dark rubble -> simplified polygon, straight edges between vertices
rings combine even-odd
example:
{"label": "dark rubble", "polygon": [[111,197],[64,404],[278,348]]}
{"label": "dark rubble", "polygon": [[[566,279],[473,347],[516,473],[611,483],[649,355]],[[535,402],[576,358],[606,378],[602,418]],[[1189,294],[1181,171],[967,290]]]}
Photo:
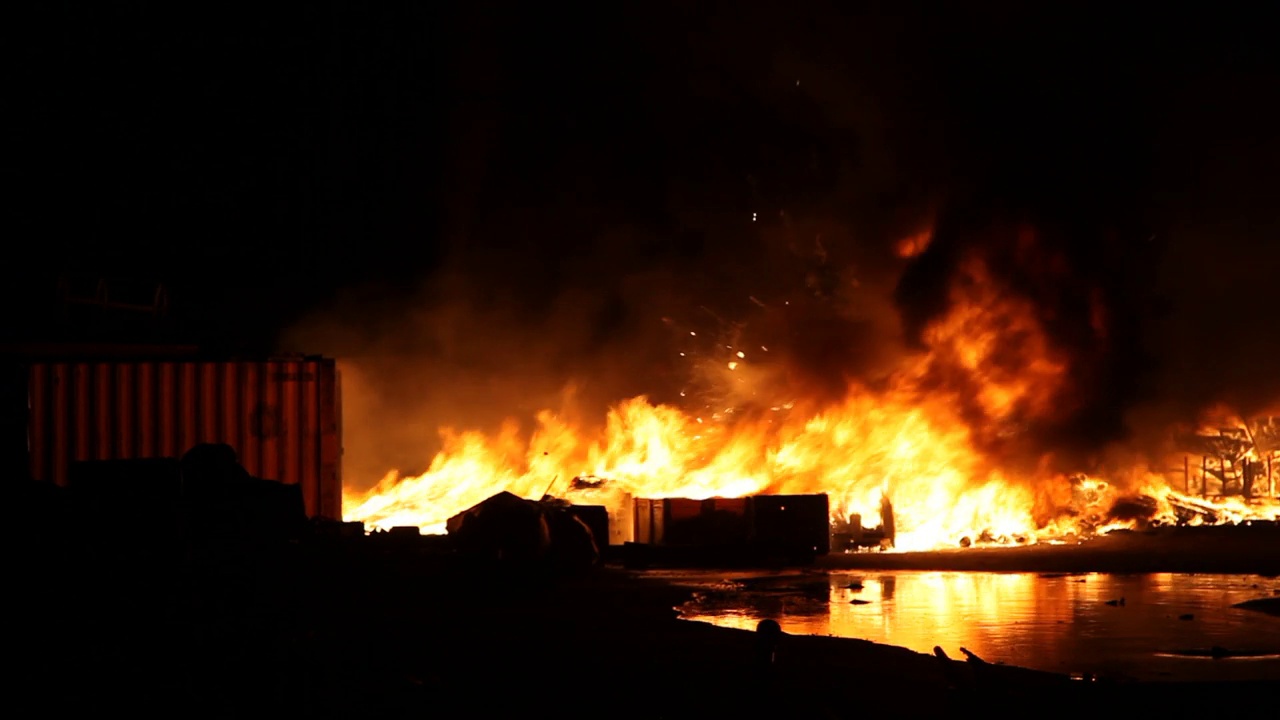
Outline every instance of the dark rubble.
{"label": "dark rubble", "polygon": [[16,497],[23,519],[15,524],[15,603],[9,608],[19,704],[51,715],[78,712],[204,717],[244,717],[268,713],[292,717],[429,717],[438,713],[549,712],[560,717],[935,717],[945,714],[1024,717],[1041,711],[1095,713],[1103,702],[1138,702],[1151,713],[1220,708],[1226,697],[1242,703],[1274,696],[1275,687],[1103,683],[955,658],[943,658],[857,640],[784,635],[768,637],[772,663],[763,662],[756,634],[677,620],[676,608],[691,596],[678,573],[648,574],[606,564],[580,565],[516,563],[457,552],[449,539],[405,533],[355,533],[339,522],[309,522],[285,532],[200,528],[112,533],[110,523],[86,524],[69,491],[31,483]]}

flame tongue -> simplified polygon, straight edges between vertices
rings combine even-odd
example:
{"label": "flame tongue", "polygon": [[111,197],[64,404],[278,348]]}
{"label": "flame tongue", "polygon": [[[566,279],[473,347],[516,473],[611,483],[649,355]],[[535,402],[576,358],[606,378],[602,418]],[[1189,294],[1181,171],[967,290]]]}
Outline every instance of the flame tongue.
{"label": "flame tongue", "polygon": [[[1022,471],[1010,453],[1026,425],[1048,420],[1068,406],[1067,362],[1051,345],[1032,304],[1001,287],[980,257],[970,257],[952,286],[948,310],[921,333],[927,351],[908,360],[880,386],[851,385],[842,401],[806,411],[804,403],[748,408],[711,408],[703,415],[635,396],[613,406],[599,430],[572,424],[550,411],[539,412],[534,432],[526,439],[512,422],[496,434],[444,431],[443,448],[422,475],[401,478],[393,472],[368,493],[346,497],[347,517],[377,529],[414,524],[429,532],[442,532],[447,518],[503,490],[534,499],[551,490],[572,501],[620,507],[628,497],[735,497],[765,493],[826,493],[835,519],[878,516],[885,497],[894,505],[897,549],[912,550],[990,542],[1018,542],[1085,534],[1139,521],[1228,521],[1274,514],[1276,506],[1237,502],[1213,504],[1172,491],[1164,475],[1141,470],[1122,480],[1137,500],[1126,505],[1113,484],[1086,477],[1067,478],[1044,463]],[[752,356],[728,345],[715,367],[739,384],[755,377]],[[570,483],[583,475],[600,482]],[[1266,462],[1256,447],[1250,459]]]}
{"label": "flame tongue", "polygon": [[[392,475],[365,497],[349,498],[349,516],[378,528],[407,523],[437,532],[449,516],[503,489],[533,498],[545,490],[550,479],[590,475],[607,479],[615,492],[640,497],[732,497],[761,493],[828,493],[834,517],[877,516],[882,496],[889,496],[896,506],[898,547],[907,550],[952,545],[964,538],[1031,538],[1037,525],[1031,513],[1036,503],[1028,485],[1015,483],[987,466],[960,411],[956,395],[921,389],[933,369],[926,364],[910,366],[879,391],[853,385],[843,402],[811,414],[780,407],[749,414],[724,414],[713,420],[638,397],[620,403],[609,412],[603,430],[594,436],[545,411],[522,454],[511,427],[491,439],[476,433],[445,433],[445,446],[424,475],[398,480]],[[982,359],[993,351],[980,318],[993,309],[1007,313],[1020,308],[990,306],[947,317],[936,336],[945,352],[963,358],[958,371],[971,374],[969,385],[979,389],[976,406],[1002,422],[1030,397],[1032,391],[1047,392],[1047,383],[1001,377],[989,381],[980,375],[989,364]],[[981,336],[968,344],[961,344],[962,330]],[[570,487],[565,493],[572,500],[576,491]],[[924,362],[940,363],[934,355]]]}

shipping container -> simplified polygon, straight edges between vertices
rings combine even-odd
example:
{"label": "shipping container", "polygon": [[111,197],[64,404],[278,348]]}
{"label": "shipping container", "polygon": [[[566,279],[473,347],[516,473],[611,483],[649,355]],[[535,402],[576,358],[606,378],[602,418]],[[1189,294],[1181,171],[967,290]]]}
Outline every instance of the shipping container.
{"label": "shipping container", "polygon": [[661,545],[664,541],[664,530],[663,525],[665,517],[664,499],[657,499],[635,498],[633,502],[634,520],[633,532],[634,542],[647,545]]}
{"label": "shipping container", "polygon": [[620,493],[616,501],[608,505],[608,527],[609,535],[607,543],[610,546],[620,546],[634,540],[635,527],[632,495],[628,493]]}
{"label": "shipping container", "polygon": [[701,499],[676,498],[656,499],[638,499],[634,501],[634,536],[639,543],[669,546],[743,545],[748,541],[750,533],[747,511],[749,498],[716,498]]}
{"label": "shipping container", "polygon": [[809,494],[805,495],[759,495],[748,498],[748,513],[751,530],[751,541],[755,544],[789,553],[811,553],[815,555],[825,555],[830,551],[831,535],[829,500],[826,494]]}
{"label": "shipping container", "polygon": [[635,499],[633,505],[635,543],[668,547],[736,547],[801,556],[827,554],[830,550],[829,500],[825,494],[808,495],[761,495],[739,498],[689,499],[685,498]]}
{"label": "shipping container", "polygon": [[341,415],[339,377],[334,360],[325,358],[301,357],[250,361],[212,361],[177,359],[109,359],[24,362],[27,454],[31,478],[67,486],[71,464],[81,461],[177,458],[198,443],[226,443],[235,449],[241,463],[252,476],[300,486],[308,516],[341,519]]}

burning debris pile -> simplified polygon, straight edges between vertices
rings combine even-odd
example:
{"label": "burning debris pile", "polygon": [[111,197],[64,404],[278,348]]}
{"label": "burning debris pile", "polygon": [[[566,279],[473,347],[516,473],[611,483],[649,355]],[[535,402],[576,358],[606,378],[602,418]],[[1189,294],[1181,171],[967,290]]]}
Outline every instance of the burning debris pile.
{"label": "burning debris pile", "polygon": [[[1078,356],[1062,340],[1064,319],[1048,310],[1066,301],[1044,288],[1071,280],[1068,261],[1021,228],[999,243],[956,250],[935,312],[902,319],[917,346],[904,350],[891,370],[874,378],[845,377],[841,395],[829,397],[800,380],[794,353],[751,328],[785,328],[793,337],[806,301],[752,299],[756,323],[733,323],[731,332],[706,332],[671,323],[683,337],[678,355],[690,361],[701,391],[681,394],[688,403],[656,402],[643,395],[615,402],[601,422],[580,421],[574,407],[537,412],[531,433],[512,420],[496,432],[443,430],[440,449],[423,473],[407,477],[391,471],[377,486],[345,497],[345,517],[375,528],[414,525],[429,533],[444,532],[448,518],[502,491],[524,499],[541,497],[558,478],[575,478],[561,494],[568,502],[608,508],[612,545],[635,540],[630,519],[639,499],[702,499],[819,494],[828,497],[831,535],[835,548],[909,550],[1076,541],[1120,527],[1235,522],[1276,517],[1276,418],[1241,423],[1211,438],[1118,467],[1077,452],[1059,452],[1055,440],[1091,422],[1083,387],[1100,360]],[[1104,354],[1115,334],[1101,292],[1070,299],[1075,343]],[[927,232],[898,249],[904,263],[926,263],[933,249]],[[816,300],[831,303],[832,290]],[[1009,271],[1010,262],[1031,270]],[[881,518],[866,528],[863,518]]]}
{"label": "burning debris pile", "polygon": [[[1183,470],[1183,492],[1188,494],[1198,489],[1200,496],[1208,496],[1213,488],[1218,495],[1238,495],[1245,499],[1274,496],[1276,492],[1274,470],[1280,459],[1280,417],[1264,417],[1249,423],[1240,422],[1239,426],[1218,428],[1179,438],[1179,444],[1189,458]],[[1199,474],[1194,473],[1190,463],[1191,456],[1200,456]]]}
{"label": "burning debris pile", "polygon": [[503,491],[450,518],[447,525],[448,532],[457,551],[478,561],[530,567],[548,566],[560,570],[584,569],[597,565],[602,558],[596,538],[600,535],[584,522],[578,509],[552,498],[531,501]]}
{"label": "burning debris pile", "polygon": [[888,549],[894,547],[895,527],[892,504],[887,496],[881,498],[880,521],[878,526],[869,528],[864,526],[861,514],[853,513],[846,519],[835,519],[831,522],[833,549],[840,551],[863,549]]}
{"label": "burning debris pile", "polygon": [[1277,481],[1280,474],[1280,417],[1261,417],[1250,422],[1238,421],[1232,426],[1222,421],[1223,411],[1218,408],[1213,426],[1197,433],[1181,435],[1175,439],[1179,467],[1164,474],[1165,487],[1149,488],[1148,493],[1118,499],[1110,514],[1116,520],[1158,525],[1211,525],[1280,519],[1280,505],[1277,501]]}

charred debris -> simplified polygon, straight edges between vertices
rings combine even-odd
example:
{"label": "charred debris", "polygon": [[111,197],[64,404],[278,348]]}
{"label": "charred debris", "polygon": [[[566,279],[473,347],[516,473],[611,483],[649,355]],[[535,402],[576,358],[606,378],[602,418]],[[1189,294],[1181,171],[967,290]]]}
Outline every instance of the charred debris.
{"label": "charred debris", "polygon": [[[1175,450],[1183,456],[1181,466],[1162,469],[1172,489],[1179,491],[1165,497],[1173,516],[1157,522],[1159,502],[1150,496],[1120,497],[1099,519],[1129,521],[1140,527],[1163,524],[1186,525],[1218,525],[1231,520],[1230,508],[1222,506],[1225,501],[1236,501],[1246,504],[1280,498],[1280,417],[1270,416],[1233,426],[1181,435],[1175,438]],[[1078,506],[1098,514],[1094,502],[1078,478],[1072,480]],[[1249,523],[1263,523],[1267,521],[1253,520]]]}
{"label": "charred debris", "polygon": [[[1182,492],[1187,495],[1197,495],[1202,498],[1238,496],[1247,501],[1256,497],[1276,497],[1280,478],[1280,417],[1266,417],[1235,427],[1221,428],[1214,432],[1203,432],[1177,437],[1178,449],[1185,453],[1183,467],[1174,470],[1182,475]],[[1198,456],[1199,462],[1192,461]]]}
{"label": "charred debris", "polygon": [[[370,532],[367,539],[371,545],[390,548],[416,547],[423,552],[446,554],[469,567],[536,568],[553,574],[578,573],[609,563],[639,570],[647,567],[804,565],[832,550],[828,498],[825,494],[752,496],[743,498],[638,498],[630,500],[631,512],[623,528],[610,527],[616,520],[603,505],[577,505],[549,495],[534,501],[503,491],[448,519],[446,536],[421,535],[415,526]],[[363,525],[345,522],[341,532],[349,537],[364,535]]]}

